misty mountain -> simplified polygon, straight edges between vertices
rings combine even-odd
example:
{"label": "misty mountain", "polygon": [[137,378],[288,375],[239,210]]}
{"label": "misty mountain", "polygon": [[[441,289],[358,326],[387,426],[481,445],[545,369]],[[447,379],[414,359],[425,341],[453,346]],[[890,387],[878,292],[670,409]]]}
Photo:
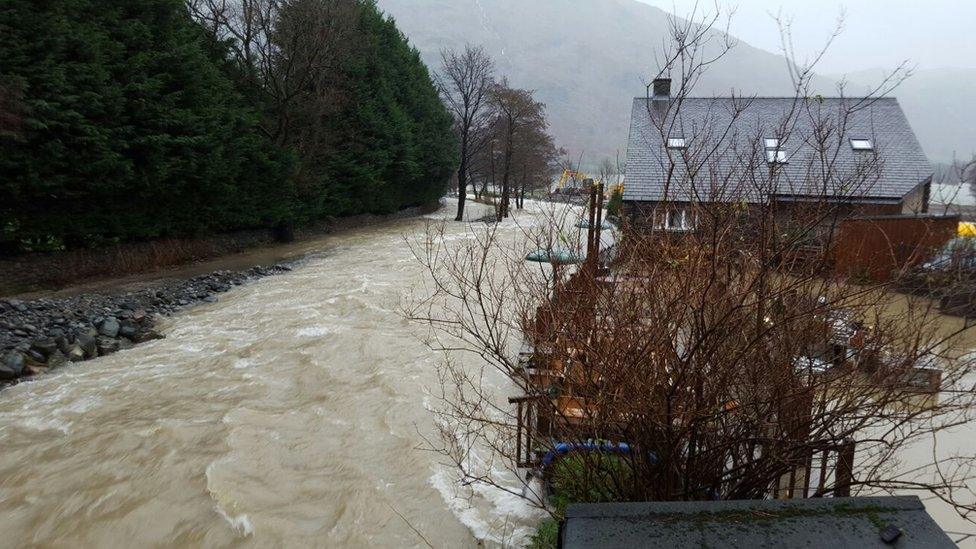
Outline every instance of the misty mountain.
{"label": "misty mountain", "polygon": [[[923,147],[932,161],[948,164],[955,156],[959,160],[970,159],[976,150],[976,69],[954,68],[918,70],[891,94],[898,98]],[[836,79],[845,78],[847,82],[846,90],[853,94],[862,93],[881,82],[886,72],[880,69],[872,69],[848,74]]]}
{"label": "misty mountain", "polygon": [[[439,67],[441,48],[458,48],[468,42],[484,46],[496,61],[499,75],[507,76],[512,85],[536,90],[538,98],[547,104],[552,131],[558,143],[575,155],[583,152],[588,165],[625,151],[632,97],[644,96],[646,83],[658,70],[654,55],[668,37],[668,14],[657,8],[632,0],[379,0],[380,8],[392,15],[433,71]],[[695,91],[696,95],[727,95],[732,89],[745,94],[766,95],[792,94],[785,58],[741,42],[717,64],[713,65]],[[928,153],[937,159],[948,158],[968,140],[970,150],[976,138],[963,134],[973,126],[954,114],[966,84],[960,82],[957,94],[940,93],[941,105],[926,100],[938,84],[923,82],[921,74],[904,87],[902,101]],[[823,78],[816,82],[817,93],[836,95],[835,79]],[[856,75],[858,84],[871,75]],[[938,128],[947,129],[940,137]]]}

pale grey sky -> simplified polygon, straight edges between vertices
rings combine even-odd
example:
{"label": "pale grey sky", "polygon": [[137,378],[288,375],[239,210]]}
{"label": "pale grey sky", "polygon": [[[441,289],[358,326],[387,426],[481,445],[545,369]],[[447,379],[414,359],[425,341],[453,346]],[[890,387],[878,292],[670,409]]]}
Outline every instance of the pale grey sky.
{"label": "pale grey sky", "polygon": [[[798,55],[811,55],[823,44],[835,26],[839,15],[845,13],[844,31],[819,66],[820,73],[839,73],[872,68],[892,68],[903,60],[910,60],[921,69],[948,67],[976,68],[976,0],[719,0],[722,9],[736,8],[731,27],[732,34],[754,46],[778,53],[781,49],[777,26],[770,15],[781,11],[784,16],[792,16],[794,39]],[[696,0],[640,0],[685,17],[696,4]],[[714,0],[698,0],[699,9],[714,11]]]}

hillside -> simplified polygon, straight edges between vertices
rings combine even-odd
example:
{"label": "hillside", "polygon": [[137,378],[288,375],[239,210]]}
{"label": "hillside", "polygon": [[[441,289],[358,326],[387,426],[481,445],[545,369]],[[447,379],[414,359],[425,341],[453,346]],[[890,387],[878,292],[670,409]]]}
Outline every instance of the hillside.
{"label": "hillside", "polygon": [[[624,148],[627,136],[631,97],[643,95],[646,80],[652,78],[657,69],[654,53],[667,36],[667,15],[663,10],[630,0],[379,0],[379,7],[393,16],[433,70],[440,65],[438,50],[470,42],[483,45],[497,61],[500,73],[508,76],[514,85],[537,90],[538,97],[548,105],[553,131],[559,144],[577,154],[582,150],[591,164]],[[721,63],[714,65],[696,91],[697,95],[726,94],[732,89],[756,95],[778,95],[792,92],[783,57],[741,42]],[[956,115],[964,99],[957,94],[942,94],[943,104],[932,109],[929,86],[940,87],[937,83],[922,82],[923,74],[902,90],[902,101],[929,154],[938,159],[951,157],[953,148],[974,148],[975,139]],[[818,80],[818,90],[828,96],[837,93],[833,79]],[[936,130],[946,128],[942,138]]]}

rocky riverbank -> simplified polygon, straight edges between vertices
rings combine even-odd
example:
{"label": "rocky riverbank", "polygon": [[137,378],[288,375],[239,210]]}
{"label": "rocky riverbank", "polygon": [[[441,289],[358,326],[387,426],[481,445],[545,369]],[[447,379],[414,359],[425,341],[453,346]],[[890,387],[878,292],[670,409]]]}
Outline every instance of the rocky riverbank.
{"label": "rocky riverbank", "polygon": [[244,271],[219,271],[185,280],[163,283],[154,287],[119,293],[91,293],[63,299],[0,300],[0,386],[45,373],[72,362],[79,362],[110,354],[162,336],[154,329],[158,319],[194,305],[218,301],[218,295],[252,280],[292,270],[288,264],[278,264],[270,267],[254,267]]}

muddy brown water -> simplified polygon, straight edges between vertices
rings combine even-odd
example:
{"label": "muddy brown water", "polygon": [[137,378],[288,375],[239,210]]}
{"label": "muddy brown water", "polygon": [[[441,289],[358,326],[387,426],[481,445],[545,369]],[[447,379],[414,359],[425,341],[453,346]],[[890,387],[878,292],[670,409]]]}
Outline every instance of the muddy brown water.
{"label": "muddy brown water", "polygon": [[[400,318],[398,300],[423,277],[403,238],[424,230],[422,218],[367,227],[299,245],[314,254],[292,273],[262,279],[221,297],[220,302],[193,309],[161,326],[168,338],[65,369],[60,373],[9,388],[0,395],[0,546],[309,546],[474,547],[479,538],[509,542],[523,540],[537,514],[510,495],[459,489],[435,455],[418,449],[433,430],[426,388],[437,384],[433,356],[417,337],[417,327]],[[467,229],[459,223],[450,229],[457,238],[465,238]]]}
{"label": "muddy brown water", "polygon": [[[0,546],[183,546],[454,547],[524,543],[540,514],[514,496],[495,490],[463,488],[434,454],[419,449],[434,432],[427,389],[437,385],[434,363],[438,360],[418,339],[418,327],[401,319],[397,304],[424,278],[404,240],[425,230],[423,218],[385,223],[261,252],[274,259],[309,254],[294,272],[257,281],[221,297],[220,302],[195,308],[162,324],[166,339],[64,369],[59,373],[0,392]],[[976,428],[972,424],[940,435],[939,451],[973,451]],[[925,504],[944,528],[965,533],[976,529],[931,498]],[[931,460],[931,445],[919,445],[903,456],[906,466]],[[471,238],[467,225],[449,224],[449,238]],[[957,342],[961,352],[976,345],[972,337]],[[502,395],[509,389],[505,379],[491,379]],[[471,204],[472,218],[488,213],[482,205]],[[450,204],[431,218],[452,217]],[[960,321],[946,317],[946,330]]]}

